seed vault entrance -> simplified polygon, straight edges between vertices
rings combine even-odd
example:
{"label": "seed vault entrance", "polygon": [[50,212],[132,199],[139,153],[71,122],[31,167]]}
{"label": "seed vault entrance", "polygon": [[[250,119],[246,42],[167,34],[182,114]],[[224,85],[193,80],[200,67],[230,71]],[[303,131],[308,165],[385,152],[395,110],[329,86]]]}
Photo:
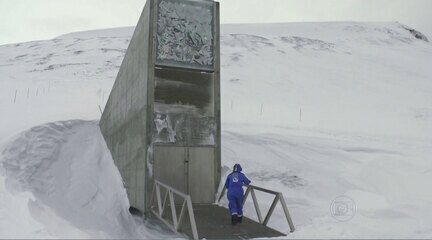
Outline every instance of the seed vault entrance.
{"label": "seed vault entrance", "polygon": [[217,2],[206,0],[147,0],[146,4],[130,43],[100,121],[100,127],[108,147],[123,179],[131,206],[143,212],[148,212],[151,192],[154,181],[158,180],[191,195],[193,203],[214,203],[221,173],[220,102],[219,6]]}
{"label": "seed vault entrance", "polygon": [[[152,213],[173,230],[177,232],[180,228],[185,227],[184,232],[196,238],[246,238],[281,236],[284,235],[248,218],[244,217],[243,228],[234,228],[228,224],[230,216],[227,209],[214,204],[221,175],[220,69],[219,4],[211,0],[147,0],[145,7],[131,40],[100,121],[100,128],[115,163],[122,177],[131,206],[145,213]],[[187,213],[192,220],[194,215],[198,221],[190,220],[192,234],[189,234],[188,226],[179,226]],[[168,212],[172,218],[165,218]],[[169,213],[165,208],[172,208]],[[155,208],[153,200],[157,202]]]}

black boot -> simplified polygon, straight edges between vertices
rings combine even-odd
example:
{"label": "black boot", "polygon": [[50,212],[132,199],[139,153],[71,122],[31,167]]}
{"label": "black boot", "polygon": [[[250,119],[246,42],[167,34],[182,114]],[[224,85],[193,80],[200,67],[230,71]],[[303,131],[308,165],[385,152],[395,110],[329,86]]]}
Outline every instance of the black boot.
{"label": "black boot", "polygon": [[238,219],[237,215],[232,215],[231,220],[232,225],[236,225],[238,221]]}
{"label": "black boot", "polygon": [[237,222],[239,223],[243,222],[242,221],[243,216],[239,216],[237,219]]}

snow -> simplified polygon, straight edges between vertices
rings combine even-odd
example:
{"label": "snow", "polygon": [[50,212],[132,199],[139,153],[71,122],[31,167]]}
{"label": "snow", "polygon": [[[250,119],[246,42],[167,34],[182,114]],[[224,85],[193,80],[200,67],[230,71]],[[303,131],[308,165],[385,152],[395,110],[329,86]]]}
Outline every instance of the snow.
{"label": "snow", "polygon": [[[432,177],[432,68],[432,47],[426,38],[418,39],[419,34],[398,23],[331,22],[318,23],[223,25],[221,38],[222,58],[222,162],[225,175],[237,161],[256,185],[282,191],[297,229],[289,238],[432,238],[432,192],[428,190]],[[105,145],[97,124],[113,83],[134,28],[121,28],[67,34],[52,40],[13,44],[0,46],[0,184],[0,238],[159,238],[174,237],[170,233],[148,221],[130,216],[127,210],[129,206],[120,176]],[[348,196],[358,209],[349,221],[339,221],[331,215],[331,203],[339,196]],[[278,205],[269,225],[288,233],[282,210]],[[263,212],[268,209],[272,201],[271,196],[257,194]],[[245,215],[256,218],[253,206],[250,200],[245,207]]]}
{"label": "snow", "polygon": [[[5,147],[2,162],[4,174],[6,178],[6,186],[14,191],[27,191],[32,193],[34,199],[30,201],[26,207],[32,216],[43,225],[45,231],[52,237],[65,238],[138,238],[151,237],[151,231],[141,227],[140,221],[130,215],[126,193],[121,180],[120,174],[114,164],[98,127],[98,123],[94,121],[71,120],[46,124],[32,128],[22,133]],[[13,233],[11,237],[17,237]]]}

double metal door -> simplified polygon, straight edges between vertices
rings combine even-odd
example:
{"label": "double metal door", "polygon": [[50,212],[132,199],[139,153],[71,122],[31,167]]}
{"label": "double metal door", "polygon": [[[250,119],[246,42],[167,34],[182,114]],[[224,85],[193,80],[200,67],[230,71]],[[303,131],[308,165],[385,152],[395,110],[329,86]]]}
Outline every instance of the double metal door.
{"label": "double metal door", "polygon": [[192,201],[194,203],[213,203],[215,200],[215,178],[214,178],[216,169],[215,158],[215,147],[184,147],[178,146],[156,145],[154,148],[154,162],[153,171],[155,179],[160,181],[180,191],[191,195]]}

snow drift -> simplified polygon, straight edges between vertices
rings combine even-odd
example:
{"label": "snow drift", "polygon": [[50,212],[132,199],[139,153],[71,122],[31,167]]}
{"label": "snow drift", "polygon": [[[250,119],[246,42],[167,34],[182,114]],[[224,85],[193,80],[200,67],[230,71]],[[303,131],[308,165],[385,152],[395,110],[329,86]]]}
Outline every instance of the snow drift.
{"label": "snow drift", "polygon": [[[228,25],[222,26],[221,46],[222,52],[222,163],[226,174],[236,161],[242,164],[247,175],[258,185],[282,191],[288,203],[297,231],[288,237],[303,238],[431,238],[432,194],[427,187],[432,178],[432,94],[432,69],[432,47],[425,35],[398,23],[315,23]],[[148,221],[131,217],[127,211],[129,206],[120,176],[100,135],[96,119],[100,117],[99,105],[103,109],[132,32],[132,27],[69,34],[50,40],[0,46],[0,140],[3,144],[0,160],[0,237],[81,238],[161,238],[172,236]],[[357,206],[357,212],[350,221],[340,222],[331,216],[330,205],[340,195],[351,197]],[[277,209],[269,225],[287,233],[281,209]],[[257,195],[264,211],[272,202],[266,195]],[[246,215],[254,217],[253,205],[247,202]]]}
{"label": "snow drift", "polygon": [[[125,190],[119,173],[113,162],[96,122],[74,120],[41,125],[24,132],[6,146],[3,152],[3,158],[1,162],[6,180],[6,186],[14,192],[29,191],[35,198],[28,203],[29,213],[44,226],[44,231],[54,237],[83,238],[147,238],[152,236],[149,230],[145,230],[139,220],[132,217],[129,213],[129,206]],[[30,233],[27,237],[33,237]]]}

